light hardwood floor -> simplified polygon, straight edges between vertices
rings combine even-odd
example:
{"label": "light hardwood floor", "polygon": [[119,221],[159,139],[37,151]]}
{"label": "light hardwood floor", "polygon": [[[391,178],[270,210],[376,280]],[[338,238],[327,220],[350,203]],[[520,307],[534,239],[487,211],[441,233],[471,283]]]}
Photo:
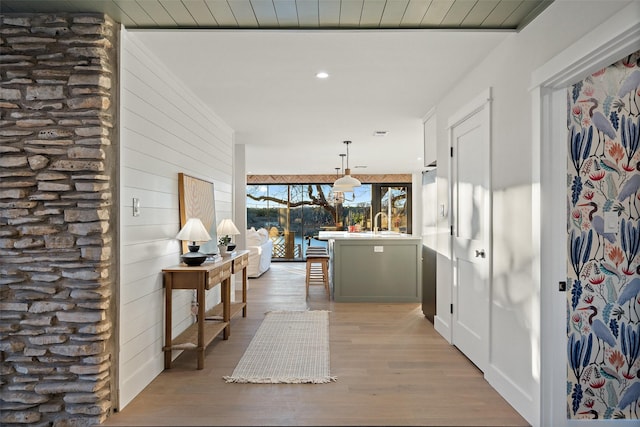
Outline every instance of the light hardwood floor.
{"label": "light hardwood floor", "polygon": [[[227,341],[217,338],[207,349],[204,370],[196,370],[195,352],[187,352],[180,356],[122,411],[111,416],[104,425],[113,426],[154,426],[317,425],[346,425],[498,426],[526,426],[530,425],[483,379],[482,373],[457,350],[435,332],[432,325],[423,315],[419,304],[337,303],[328,301],[322,285],[311,286],[309,299],[305,300],[305,265],[301,263],[272,263],[272,267],[261,278],[249,280],[248,318],[237,317],[232,320],[230,337]],[[331,374],[338,377],[337,382],[322,384],[245,384],[226,383],[221,377],[231,374],[268,310],[330,310]]]}

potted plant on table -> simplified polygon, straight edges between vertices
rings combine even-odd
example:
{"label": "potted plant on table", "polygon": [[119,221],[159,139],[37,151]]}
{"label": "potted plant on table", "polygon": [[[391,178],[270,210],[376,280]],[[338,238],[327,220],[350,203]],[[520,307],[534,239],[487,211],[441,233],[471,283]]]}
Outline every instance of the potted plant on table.
{"label": "potted plant on table", "polygon": [[230,219],[223,219],[217,228],[217,234],[220,236],[218,240],[218,247],[220,255],[228,254],[232,253],[236,248],[236,244],[231,242],[232,238],[230,237],[233,235],[241,234]]}
{"label": "potted plant on table", "polygon": [[230,252],[234,249],[235,249],[236,244],[231,244],[231,237],[227,235],[226,236],[220,237],[218,240],[218,247],[220,255]]}

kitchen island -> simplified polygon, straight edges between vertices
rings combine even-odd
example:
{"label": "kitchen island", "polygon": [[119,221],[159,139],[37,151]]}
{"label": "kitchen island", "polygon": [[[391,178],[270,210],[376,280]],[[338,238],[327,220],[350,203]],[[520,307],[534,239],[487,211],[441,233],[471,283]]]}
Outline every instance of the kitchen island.
{"label": "kitchen island", "polygon": [[320,232],[318,238],[329,242],[330,266],[330,274],[333,298],[338,302],[421,302],[421,257],[422,239],[416,236],[385,231],[376,233],[370,232],[353,233],[345,232]]}

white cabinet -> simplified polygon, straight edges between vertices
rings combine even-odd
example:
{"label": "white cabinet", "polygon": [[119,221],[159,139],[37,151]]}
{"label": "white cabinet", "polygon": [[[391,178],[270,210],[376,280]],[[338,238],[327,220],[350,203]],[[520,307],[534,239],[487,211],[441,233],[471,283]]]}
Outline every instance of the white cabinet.
{"label": "white cabinet", "polygon": [[435,109],[428,112],[423,119],[423,135],[424,153],[423,158],[425,167],[434,167],[436,162],[437,134]]}

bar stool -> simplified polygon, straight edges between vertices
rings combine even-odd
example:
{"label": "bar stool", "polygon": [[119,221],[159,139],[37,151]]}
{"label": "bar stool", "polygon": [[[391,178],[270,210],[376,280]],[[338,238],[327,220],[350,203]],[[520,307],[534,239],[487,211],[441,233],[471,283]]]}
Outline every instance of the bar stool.
{"label": "bar stool", "polygon": [[328,267],[329,257],[326,248],[318,246],[310,246],[307,248],[306,267],[306,296],[308,299],[309,293],[309,286],[312,284],[320,284],[324,285],[329,299],[330,299],[329,276]]}

